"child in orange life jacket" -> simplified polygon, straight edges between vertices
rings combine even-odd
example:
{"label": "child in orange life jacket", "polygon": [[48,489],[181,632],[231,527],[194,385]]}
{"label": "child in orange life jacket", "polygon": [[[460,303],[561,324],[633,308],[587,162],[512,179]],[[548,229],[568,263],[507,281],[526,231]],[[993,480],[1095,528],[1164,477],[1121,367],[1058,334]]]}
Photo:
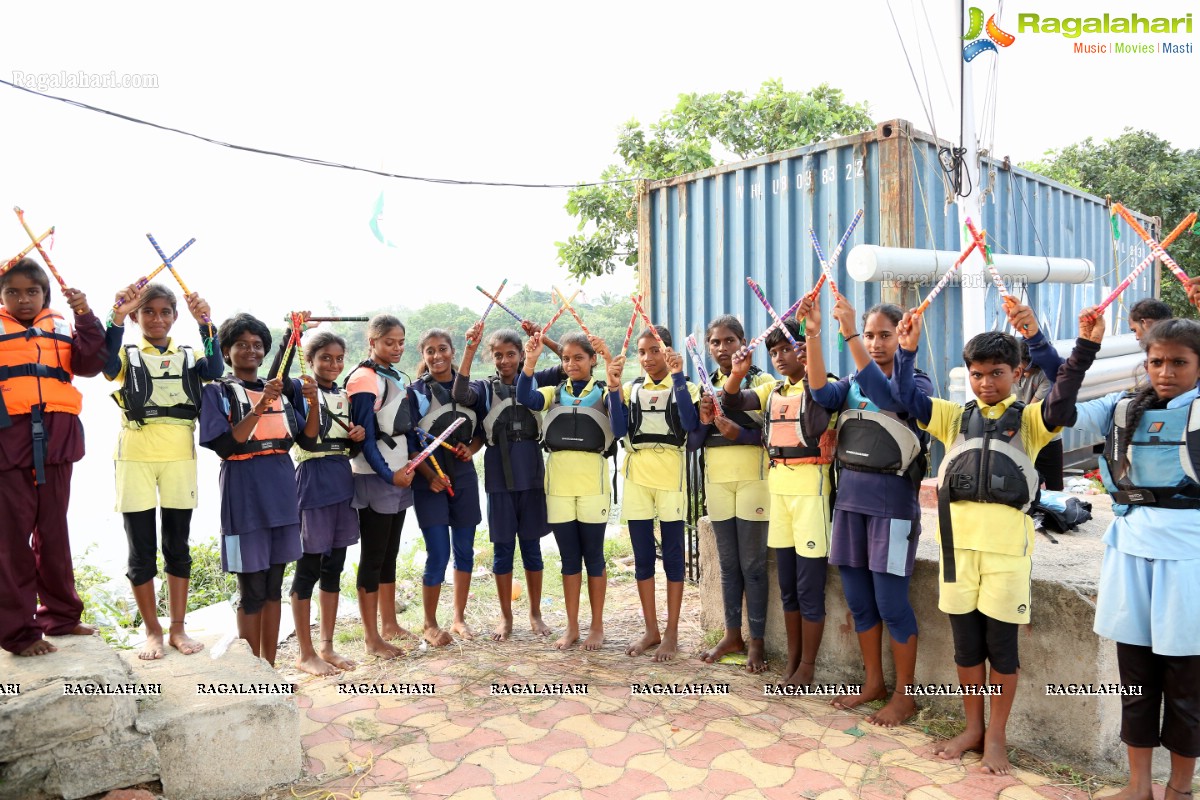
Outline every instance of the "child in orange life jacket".
{"label": "child in orange life jacket", "polygon": [[[755,675],[765,669],[764,641],[767,607],[767,541],[770,500],[767,477],[770,462],[762,443],[763,415],[759,412],[737,412],[716,416],[711,395],[703,394],[699,406],[700,429],[689,435],[689,450],[704,449],[705,501],[718,552],[725,619],[725,635],[715,646],[700,655],[705,662],[715,663],[728,653],[747,651],[746,671]],[[710,355],[719,367],[711,376],[715,392],[722,393],[735,353],[747,343],[741,321],[728,314],[710,321],[705,334]],[[752,366],[741,387],[748,390],[766,383],[774,385],[774,378]],[[750,638],[748,649],[742,635],[743,595],[745,600]]]}
{"label": "child in orange life jacket", "polygon": [[743,348],[733,357],[723,405],[729,410],[764,409],[767,417],[767,450],[772,462],[768,480],[771,496],[768,546],[774,549],[788,641],[788,662],[784,671],[784,682],[794,685],[811,684],[825,622],[825,591],[830,534],[831,464],[836,446],[835,415],[815,401],[805,380],[806,358],[804,338],[794,317],[783,322],[800,347],[798,352],[778,327],[765,340],[774,368],[783,376],[778,382],[744,390],[740,387],[750,368],[750,356]]}
{"label": "child in orange life jacket", "polygon": [[[446,441],[456,449],[453,454],[440,447],[417,468],[417,476],[413,483],[414,506],[427,550],[427,558],[423,578],[424,638],[432,646],[444,646],[451,642],[450,632],[441,629],[436,620],[437,605],[452,549],[454,560],[454,619],[451,630],[469,640],[474,634],[465,621],[465,609],[470,590],[474,554],[473,545],[476,529],[481,520],[478,483],[472,457],[484,444],[480,424],[485,414],[480,396],[473,406],[456,403],[451,394],[456,373],[453,367],[454,347],[449,333],[439,328],[423,332],[419,343],[423,374],[409,387],[414,409],[420,419],[418,426],[434,437],[439,436],[457,417],[466,419]],[[424,447],[414,433],[409,439],[415,451]],[[449,486],[433,466],[434,458],[449,482]],[[454,496],[449,495],[447,488],[453,488]]]}
{"label": "child in orange life jacket", "polygon": [[[128,573],[139,612],[145,621],[147,640],[138,657],[147,661],[164,657],[164,640],[153,580],[157,573],[157,510],[161,503],[163,559],[167,578],[170,618],[168,644],[186,656],[200,651],[204,645],[186,635],[184,624],[191,567],[189,544],[190,523],[197,492],[195,433],[202,384],[221,378],[224,365],[216,347],[215,328],[203,322],[210,306],[194,292],[186,297],[188,310],[199,325],[204,355],[197,356],[189,345],[176,344],[169,333],[178,316],[174,292],[155,282],[141,289],[132,284],[116,294],[120,306],[111,313],[105,335],[109,351],[104,376],[122,387],[112,394],[122,412],[122,425],[115,454],[117,509],[122,515],[129,547]],[[127,315],[141,330],[140,344],[123,345]]]}
{"label": "child in orange life jacket", "polygon": [[[683,375],[683,357],[672,349],[670,332],[661,326],[655,326],[658,335],[646,328],[637,339],[638,359],[645,376],[623,385],[623,403],[616,413],[627,417],[628,433],[623,441],[627,452],[624,460],[625,494],[622,504],[622,522],[627,522],[635,556],[635,575],[645,623],[645,634],[627,644],[626,653],[634,657],[657,645],[654,661],[670,661],[678,651],[678,625],[681,609],[684,574],[684,518],[686,507],[685,448],[688,434],[700,428],[697,406],[700,390]],[[667,581],[668,622],[665,630],[660,633],[655,604],[655,517],[661,530],[663,563]],[[623,353],[613,361],[609,375],[620,375],[624,365]]]}
{"label": "child in orange life jacket", "polygon": [[[253,653],[274,665],[280,622],[284,566],[302,557],[294,464],[288,454],[299,428],[306,423],[296,412],[301,403],[291,383],[285,384],[277,377],[264,381],[257,375],[272,338],[266,325],[249,314],[239,314],[223,322],[217,332],[225,362],[232,367],[232,374],[204,387],[202,393],[199,442],[222,458],[219,479],[221,491],[221,568],[237,575],[239,594],[237,620],[239,636],[247,641]],[[316,399],[316,385],[309,381],[304,388],[311,405]]]}
{"label": "child in orange life jacket", "polygon": [[1076,368],[1061,367],[1048,399],[1025,406],[1012,393],[1021,354],[1015,337],[995,331],[974,336],[962,350],[974,398],[967,406],[927,396],[914,388],[913,365],[920,340],[921,317],[909,312],[897,328],[900,345],[894,367],[899,401],[924,429],[948,447],[939,472],[939,518],[941,549],[939,608],[950,616],[959,682],[962,686],[994,685],[986,728],[983,695],[963,696],[967,727],[963,734],[936,746],[934,752],[944,759],[958,758],[965,750],[983,749],[982,769],[990,774],[1007,774],[1011,768],[1006,753],[1006,725],[1018,685],[1018,625],[1030,622],[1032,553],[1035,539],[1032,520],[1026,512],[1037,494],[1038,478],[1033,461],[1062,425],[1075,421],[1075,400],[1085,372],[1097,353],[1104,326],[1103,316],[1094,319],[1090,308],[1080,315],[1080,336],[1070,357]]}
{"label": "child in orange life jacket", "polygon": [[357,583],[359,605],[364,627],[364,642],[367,653],[388,660],[404,653],[387,640],[410,636],[398,623],[396,611],[396,565],[406,510],[414,504],[410,486],[414,477],[403,469],[409,461],[409,435],[416,421],[408,389],[408,377],[396,368],[405,350],[406,330],[400,320],[389,314],[378,314],[369,321],[367,334],[369,358],[354,368],[345,380],[345,391],[350,396],[352,422],[365,430],[360,452],[350,460],[354,481],[353,507],[358,510],[361,541]]}
{"label": "child in orange life jacket", "polygon": [[[540,538],[549,533],[544,486],[545,472],[540,446],[542,422],[537,414],[516,400],[516,378],[525,360],[524,345],[517,330],[498,330],[490,335],[488,345],[497,373],[483,381],[470,381],[470,368],[482,338],[483,322],[477,322],[467,333],[467,345],[451,392],[456,403],[473,408],[482,396],[485,413],[481,424],[488,446],[484,457],[489,535],[494,547],[493,568],[502,618],[492,635],[493,641],[506,641],[512,631],[513,555],[519,540],[528,591],[530,624],[533,632],[544,637],[552,631],[543,621],[540,608],[543,571]],[[536,386],[556,386],[565,378],[561,367],[556,366],[534,373]],[[542,341],[557,351],[557,344],[543,334]],[[525,329],[538,333],[537,325],[528,322]]]}
{"label": "child in orange life jacket", "polygon": [[66,293],[74,324],[50,307],[50,284],[46,273],[33,260],[23,259],[0,276],[0,471],[0,623],[0,646],[12,653],[27,656],[48,654],[57,650],[42,635],[91,634],[94,630],[80,622],[83,605],[76,593],[67,521],[72,464],[84,456],[83,430],[79,418],[83,398],[71,382],[74,375],[89,377],[99,373],[107,356],[102,327],[89,308],[84,293],[71,288]]}

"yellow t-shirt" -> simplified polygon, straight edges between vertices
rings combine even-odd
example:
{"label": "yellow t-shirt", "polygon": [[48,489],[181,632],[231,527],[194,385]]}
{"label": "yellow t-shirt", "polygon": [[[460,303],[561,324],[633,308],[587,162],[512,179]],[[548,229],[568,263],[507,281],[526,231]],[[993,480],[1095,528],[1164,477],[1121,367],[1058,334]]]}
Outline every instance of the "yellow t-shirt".
{"label": "yellow t-shirt", "polygon": [[[651,445],[639,450],[626,450],[623,466],[624,476],[627,480],[648,488],[672,491],[684,491],[686,483],[684,448]],[[660,383],[647,376],[642,388],[653,390],[669,389],[673,388],[673,377],[669,372]],[[699,387],[689,381],[686,384],[692,403],[699,401]],[[633,385],[630,381],[622,387],[623,400],[628,409]]]}
{"label": "yellow t-shirt", "polygon": [[[768,487],[771,494],[788,495],[813,495],[828,496],[831,492],[830,465],[773,463],[770,467],[768,478]],[[751,390],[759,399],[759,408],[766,414],[770,396],[775,390],[777,386],[782,385],[781,395],[788,396],[802,394],[805,389],[804,379],[799,383],[792,383],[790,378],[772,379],[755,385]]]}
{"label": "yellow t-shirt", "polygon": [[[196,459],[195,442],[195,421],[164,417],[151,423],[141,425],[123,420],[113,459],[119,461],[162,462],[192,460]],[[167,348],[161,351],[142,337],[140,343],[141,352],[154,355],[168,355],[182,352],[172,339],[168,339]],[[116,376],[108,380],[123,385],[128,361],[127,354],[123,346],[118,354],[121,366]]]}
{"label": "yellow t-shirt", "polygon": [[[724,483],[766,479],[770,463],[764,445],[727,445],[704,449],[706,481],[710,483]],[[772,376],[764,372],[758,372],[749,385],[753,389],[766,384],[774,386],[775,380]],[[718,370],[714,377],[718,385],[723,386],[728,376]]]}
{"label": "yellow t-shirt", "polygon": [[[955,548],[1022,556],[1032,555],[1034,547],[1034,527],[1032,518],[1018,509],[997,503],[981,503],[973,501],[956,501],[951,504],[951,519]],[[1031,461],[1035,460],[1039,451],[1051,441],[1061,428],[1048,429],[1042,418],[1042,402],[1038,401],[1026,406],[1022,412],[1020,436],[1025,452]],[[963,405],[933,397],[931,421],[920,426],[949,448],[960,432]],[[1017,398],[1011,395],[1000,403],[990,406],[979,403],[979,409],[986,419],[998,419]]]}
{"label": "yellow t-shirt", "polygon": [[[560,450],[549,452],[545,472],[545,491],[548,496],[567,496],[574,497],[598,495],[611,493],[611,476],[606,459],[600,454],[588,452]],[[536,390],[542,395],[544,412],[551,408],[558,387],[543,387]],[[567,381],[567,392],[573,394],[571,383]],[[601,403],[606,403],[607,392],[605,388]]]}

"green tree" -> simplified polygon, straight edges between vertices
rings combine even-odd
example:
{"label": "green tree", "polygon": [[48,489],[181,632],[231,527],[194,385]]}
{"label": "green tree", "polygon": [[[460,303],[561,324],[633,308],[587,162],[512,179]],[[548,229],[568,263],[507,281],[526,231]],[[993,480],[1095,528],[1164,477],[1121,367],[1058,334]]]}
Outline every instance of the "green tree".
{"label": "green tree", "polygon": [[[1096,143],[1091,137],[1061,149],[1048,151],[1042,161],[1023,164],[1025,168],[1099,196],[1111,196],[1114,201],[1147,215],[1160,217],[1163,222],[1163,236],[1191,211],[1200,209],[1200,150],[1180,150],[1153,133],[1126,128],[1122,135]],[[1195,274],[1200,266],[1200,241],[1194,235],[1184,235],[1168,249],[1173,258],[1190,274]],[[1195,317],[1196,311],[1188,302],[1181,284],[1169,274],[1164,274],[1161,282],[1163,299],[1178,316]]]}
{"label": "green tree", "polygon": [[679,95],[677,105],[647,130],[634,118],[620,129],[615,152],[623,162],[605,167],[599,179],[624,182],[577,188],[568,193],[567,212],[579,220],[576,233],[557,245],[559,263],[580,281],[615,271],[619,263],[637,265],[637,179],[656,180],[709,168],[719,163],[713,152],[714,144],[736,155],[739,160],[797,147],[873,128],[866,103],[848,104],[841,91],[823,83],[807,92],[787,91],[779,79],[766,81],[753,97],[739,91]]}

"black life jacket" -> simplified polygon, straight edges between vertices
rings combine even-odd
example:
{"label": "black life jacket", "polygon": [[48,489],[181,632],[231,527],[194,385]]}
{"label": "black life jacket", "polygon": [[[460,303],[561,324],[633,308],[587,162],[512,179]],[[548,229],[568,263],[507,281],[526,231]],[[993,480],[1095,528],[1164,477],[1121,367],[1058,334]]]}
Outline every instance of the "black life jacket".
{"label": "black life jacket", "polygon": [[1200,397],[1187,404],[1172,408],[1145,408],[1130,439],[1127,452],[1120,452],[1121,433],[1128,428],[1129,408],[1136,392],[1127,392],[1114,407],[1113,426],[1106,440],[1104,456],[1099,465],[1104,484],[1113,498],[1114,512],[1124,515],[1115,506],[1145,505],[1171,509],[1200,509]]}
{"label": "black life jacket", "polygon": [[578,396],[571,394],[568,381],[564,381],[556,387],[549,407],[543,420],[543,447],[550,452],[561,450],[590,452],[605,455],[613,453],[613,436],[611,424],[604,405],[604,387],[591,378]]}
{"label": "black life jacket", "polygon": [[[762,412],[757,410],[741,410],[733,411],[721,409],[727,418],[744,429],[761,430],[765,427],[765,420]],[[729,446],[738,446],[739,443],[726,438],[715,425],[710,424],[704,444],[705,448]],[[741,386],[745,390],[753,387],[755,378],[763,371],[752,365]],[[716,373],[709,377],[717,393],[716,402],[720,402],[724,381],[720,381]]]}
{"label": "black life jacket", "polygon": [[180,346],[177,353],[144,353],[139,346],[131,344],[123,346],[127,357],[123,384],[112,396],[122,410],[127,421],[142,424],[164,419],[196,420],[199,410],[202,384],[197,370],[194,350],[188,346]]}
{"label": "black life jacket", "polygon": [[497,375],[488,380],[490,395],[489,410],[482,423],[486,442],[491,447],[498,447],[506,486],[509,491],[514,490],[515,484],[511,461],[510,444],[521,441],[541,441],[542,427],[540,416],[525,406],[517,402],[515,385],[506,385]]}
{"label": "black life jacket", "polygon": [[668,375],[666,388],[647,390],[645,376],[640,376],[632,382],[629,404],[628,432],[624,442],[626,449],[635,450],[663,446],[679,449],[686,445],[686,432],[683,427],[675,397],[672,377]]}
{"label": "black life jacket", "polygon": [[[319,387],[318,396],[319,429],[316,443],[311,447],[306,448],[299,445],[293,449],[293,457],[298,464],[313,458],[331,455],[350,455],[352,444],[346,429],[353,426],[350,416],[350,398],[345,391],[334,393]],[[339,420],[347,427],[337,424],[334,420]]]}
{"label": "black life jacket", "polygon": [[915,431],[911,420],[903,419],[896,412],[884,411],[863,394],[857,381],[849,381],[849,390],[843,411],[839,414],[837,458],[843,468],[853,471],[907,476],[917,486],[925,474],[927,466],[927,450],[929,435],[922,431]]}
{"label": "black life jacket", "polygon": [[473,409],[456,403],[448,390],[427,373],[420,378],[428,390],[429,409],[417,424],[435,439],[445,431],[455,419],[462,418],[467,419],[467,424],[460,425],[445,441],[452,446],[459,443],[469,445],[474,437],[477,416]]}

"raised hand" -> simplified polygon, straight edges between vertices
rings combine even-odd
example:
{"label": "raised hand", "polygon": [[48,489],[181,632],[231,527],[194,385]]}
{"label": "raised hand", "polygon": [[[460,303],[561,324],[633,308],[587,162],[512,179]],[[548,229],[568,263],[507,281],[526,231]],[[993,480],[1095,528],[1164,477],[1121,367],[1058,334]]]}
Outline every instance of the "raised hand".
{"label": "raised hand", "polygon": [[1102,341],[1106,325],[1104,315],[1096,313],[1096,307],[1089,307],[1080,311],[1079,320],[1079,337],[1098,344]]}
{"label": "raised hand", "polygon": [[683,357],[672,348],[668,347],[666,351],[665,358],[666,364],[670,373],[675,374],[680,374],[683,370]]}
{"label": "raised hand", "polygon": [[903,317],[897,328],[897,336],[900,346],[910,352],[915,352],[919,348],[922,325],[922,316],[910,309]]}

